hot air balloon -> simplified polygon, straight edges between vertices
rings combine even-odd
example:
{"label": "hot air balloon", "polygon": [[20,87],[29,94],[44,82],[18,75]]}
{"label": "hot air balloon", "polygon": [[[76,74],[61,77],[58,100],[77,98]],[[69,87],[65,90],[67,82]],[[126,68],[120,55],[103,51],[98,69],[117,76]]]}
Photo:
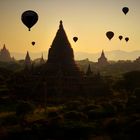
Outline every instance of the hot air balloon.
{"label": "hot air balloon", "polygon": [[74,42],[77,42],[78,38],[79,37],[73,37]]}
{"label": "hot air balloon", "polygon": [[123,38],[123,36],[120,35],[119,38],[121,41]]}
{"label": "hot air balloon", "polygon": [[111,40],[113,38],[114,34],[112,31],[108,31],[107,33],[106,31],[106,35],[109,40]]}
{"label": "hot air balloon", "polygon": [[129,12],[129,8],[127,7],[123,7],[123,9],[122,10],[125,15]]}
{"label": "hot air balloon", "polygon": [[33,47],[35,44],[34,40],[32,43]]}
{"label": "hot air balloon", "polygon": [[128,36],[127,38],[126,36],[125,41],[128,42],[129,40]]}
{"label": "hot air balloon", "polygon": [[24,25],[26,25],[29,29],[30,32],[31,27],[36,24],[36,23],[38,20],[38,14],[35,12],[31,10],[30,10],[23,12],[21,18],[22,21]]}

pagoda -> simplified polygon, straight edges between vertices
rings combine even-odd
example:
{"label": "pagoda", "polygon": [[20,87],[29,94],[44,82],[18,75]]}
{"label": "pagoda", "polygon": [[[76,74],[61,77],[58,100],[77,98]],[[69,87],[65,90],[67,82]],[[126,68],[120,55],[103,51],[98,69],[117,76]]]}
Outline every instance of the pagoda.
{"label": "pagoda", "polygon": [[25,57],[25,68],[30,68],[31,66],[31,60],[28,50],[27,53]]}
{"label": "pagoda", "polygon": [[65,32],[62,21],[60,21],[59,29],[58,30],[55,37],[49,50],[47,63],[46,64],[46,69],[48,74],[53,73],[51,74],[56,75],[61,68],[61,70],[64,76],[79,76],[81,74],[79,69],[76,64],[74,60],[74,55],[73,50],[70,43],[69,42],[68,38]]}
{"label": "pagoda", "polygon": [[8,48],[7,50],[5,45],[4,43],[3,47],[0,52],[0,61],[7,62],[13,61],[13,59],[10,55],[10,51],[9,53]]}
{"label": "pagoda", "polygon": [[98,60],[98,64],[101,66],[104,66],[108,64],[108,62],[107,57],[106,59],[103,49],[100,57]]}
{"label": "pagoda", "polygon": [[137,62],[140,63],[140,56],[133,62]]}
{"label": "pagoda", "polygon": [[86,72],[86,76],[92,76],[93,74],[93,72],[92,72],[90,64],[89,63],[88,68]]}
{"label": "pagoda", "polygon": [[49,49],[48,54],[48,59],[46,63],[43,67],[44,72],[43,73],[44,77],[46,77],[47,84],[48,94],[50,93],[51,95],[54,94],[55,96],[55,97],[63,93],[67,93],[68,94],[63,94],[63,96],[66,95],[68,96],[69,95],[71,96],[73,94],[79,93],[81,80],[83,75],[82,74],[79,69],[74,59],[74,55],[73,50],[66,34],[64,29],[62,21],[60,21],[60,23],[59,28],[53,41]]}
{"label": "pagoda", "polygon": [[43,53],[40,60],[40,64],[44,64],[45,62],[44,58],[43,57]]}

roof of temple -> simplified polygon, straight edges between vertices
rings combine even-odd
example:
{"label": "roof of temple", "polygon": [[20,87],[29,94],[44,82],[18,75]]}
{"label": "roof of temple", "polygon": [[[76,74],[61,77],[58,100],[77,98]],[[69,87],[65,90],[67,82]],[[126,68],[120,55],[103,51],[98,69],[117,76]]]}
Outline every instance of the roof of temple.
{"label": "roof of temple", "polygon": [[61,48],[70,47],[71,49],[71,45],[70,44],[67,36],[64,29],[62,19],[60,22],[59,28],[53,41],[51,47],[54,47],[60,49]]}
{"label": "roof of temple", "polygon": [[73,50],[67,36],[63,26],[63,22],[61,20],[60,23],[59,28],[54,39],[50,48],[49,47],[48,58],[46,65],[46,69],[48,71],[46,72],[57,73],[60,68],[64,75],[66,74],[67,75],[74,75],[78,74],[80,70],[79,69],[76,64],[74,60],[74,55]]}

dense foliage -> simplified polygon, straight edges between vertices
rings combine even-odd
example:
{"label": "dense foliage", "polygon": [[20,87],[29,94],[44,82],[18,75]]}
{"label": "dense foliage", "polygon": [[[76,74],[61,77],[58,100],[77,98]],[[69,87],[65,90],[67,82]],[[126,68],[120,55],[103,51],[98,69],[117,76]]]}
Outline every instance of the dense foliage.
{"label": "dense foliage", "polygon": [[[41,66],[32,67],[31,69],[26,69],[20,64],[7,64],[3,67],[0,67],[0,139],[34,139],[38,140],[41,139],[66,140],[70,139],[83,140],[100,139],[113,140],[120,139],[132,140],[139,139],[140,121],[140,116],[139,112],[140,108],[140,72],[138,66],[139,64],[129,62],[123,63],[118,62],[118,63],[110,65],[100,69],[97,74],[97,68],[96,66],[93,75],[88,76],[84,75],[79,89],[76,94],[71,91],[70,95],[63,87],[65,78],[61,76],[53,80],[51,84],[47,82],[47,78]],[[49,85],[56,83],[55,89],[51,90],[49,89]],[[114,74],[110,73],[114,71]],[[94,68],[94,66],[90,65]]]}

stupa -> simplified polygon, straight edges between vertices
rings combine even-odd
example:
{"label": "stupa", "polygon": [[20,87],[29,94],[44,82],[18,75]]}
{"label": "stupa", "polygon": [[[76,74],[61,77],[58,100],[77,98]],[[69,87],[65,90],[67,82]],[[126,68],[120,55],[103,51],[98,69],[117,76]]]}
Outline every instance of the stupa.
{"label": "stupa", "polygon": [[74,60],[74,55],[73,50],[70,43],[69,42],[68,38],[65,32],[62,21],[60,21],[59,29],[58,30],[55,37],[49,50],[47,63],[46,64],[46,69],[47,73],[54,75],[56,75],[61,68],[61,70],[64,76],[79,76],[81,74],[79,69],[76,64]]}
{"label": "stupa", "polygon": [[108,64],[109,64],[106,57],[105,56],[103,49],[100,57],[98,60],[98,64],[101,66],[104,66]]}
{"label": "stupa", "polygon": [[30,68],[31,66],[31,60],[28,50],[25,57],[25,68]]}
{"label": "stupa", "polygon": [[12,57],[11,58],[10,53],[8,49],[7,50],[5,45],[4,43],[2,50],[1,48],[0,53],[0,61],[7,62],[14,61]]}
{"label": "stupa", "polygon": [[[55,95],[55,97],[62,94],[63,92],[63,98],[65,95],[67,96],[76,95],[77,93],[81,93],[78,91],[82,89],[80,88],[81,84],[82,74],[80,71],[74,59],[74,55],[73,50],[66,34],[64,29],[62,21],[60,21],[60,23],[59,28],[53,41],[52,44],[49,49],[48,55],[48,59],[46,63],[43,67],[44,74],[43,74],[45,78],[46,76],[47,85],[48,95]],[[65,92],[66,94],[64,94]]]}

